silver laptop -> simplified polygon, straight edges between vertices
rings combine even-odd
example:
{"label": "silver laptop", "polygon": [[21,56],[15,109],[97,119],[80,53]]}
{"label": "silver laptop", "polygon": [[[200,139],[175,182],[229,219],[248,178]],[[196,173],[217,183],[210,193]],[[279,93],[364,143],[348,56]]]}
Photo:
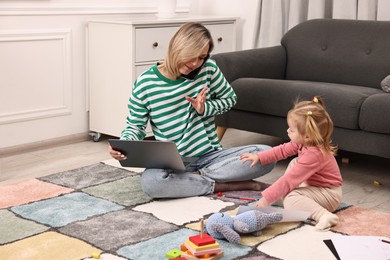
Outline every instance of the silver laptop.
{"label": "silver laptop", "polygon": [[184,172],[186,168],[185,166],[197,158],[182,158],[177,149],[176,145],[172,142],[155,141],[147,140],[137,141],[114,139],[109,139],[108,141],[113,149],[118,151],[125,155],[127,158],[118,162],[124,167],[138,167],[147,168],[170,169],[176,172]]}

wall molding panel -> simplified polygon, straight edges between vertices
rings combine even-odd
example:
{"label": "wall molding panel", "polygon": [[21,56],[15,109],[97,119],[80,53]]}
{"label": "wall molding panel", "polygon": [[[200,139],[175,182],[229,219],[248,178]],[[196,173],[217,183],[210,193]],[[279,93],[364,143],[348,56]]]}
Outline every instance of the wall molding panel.
{"label": "wall molding panel", "polygon": [[[2,59],[0,66],[0,70],[4,73],[0,80],[0,125],[20,122],[38,119],[68,115],[72,114],[72,95],[71,50],[71,29],[50,29],[44,30],[0,31],[0,55]],[[15,71],[19,71],[17,76]]]}

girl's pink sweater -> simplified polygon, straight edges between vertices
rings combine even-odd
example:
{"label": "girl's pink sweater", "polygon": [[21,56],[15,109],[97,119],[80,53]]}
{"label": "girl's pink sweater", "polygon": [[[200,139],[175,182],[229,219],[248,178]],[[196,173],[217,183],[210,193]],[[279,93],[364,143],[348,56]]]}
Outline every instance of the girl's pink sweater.
{"label": "girl's pink sweater", "polygon": [[337,162],[332,153],[325,155],[316,147],[304,147],[293,142],[289,142],[259,153],[258,156],[262,164],[266,164],[288,158],[289,157],[298,154],[297,162],[282,176],[273,184],[262,192],[262,195],[270,205],[278,199],[283,197],[303,183],[311,186],[324,187],[336,187],[341,186],[343,182]]}

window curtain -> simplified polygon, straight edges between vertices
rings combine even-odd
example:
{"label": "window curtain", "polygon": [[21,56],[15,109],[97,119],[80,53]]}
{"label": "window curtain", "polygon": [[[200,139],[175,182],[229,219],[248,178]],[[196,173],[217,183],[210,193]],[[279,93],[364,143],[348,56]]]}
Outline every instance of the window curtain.
{"label": "window curtain", "polygon": [[259,0],[255,30],[254,45],[255,48],[279,45],[282,37],[287,31],[296,25],[307,20],[321,18],[346,19],[373,20],[390,20],[390,0]]}

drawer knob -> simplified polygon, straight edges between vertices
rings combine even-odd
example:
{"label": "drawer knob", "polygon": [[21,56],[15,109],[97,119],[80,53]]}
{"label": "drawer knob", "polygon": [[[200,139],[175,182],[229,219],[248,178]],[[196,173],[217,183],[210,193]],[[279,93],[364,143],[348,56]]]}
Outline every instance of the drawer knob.
{"label": "drawer knob", "polygon": [[158,42],[154,42],[153,45],[153,47],[158,47]]}
{"label": "drawer knob", "polygon": [[217,40],[218,42],[222,42],[223,38],[221,37],[220,36]]}

